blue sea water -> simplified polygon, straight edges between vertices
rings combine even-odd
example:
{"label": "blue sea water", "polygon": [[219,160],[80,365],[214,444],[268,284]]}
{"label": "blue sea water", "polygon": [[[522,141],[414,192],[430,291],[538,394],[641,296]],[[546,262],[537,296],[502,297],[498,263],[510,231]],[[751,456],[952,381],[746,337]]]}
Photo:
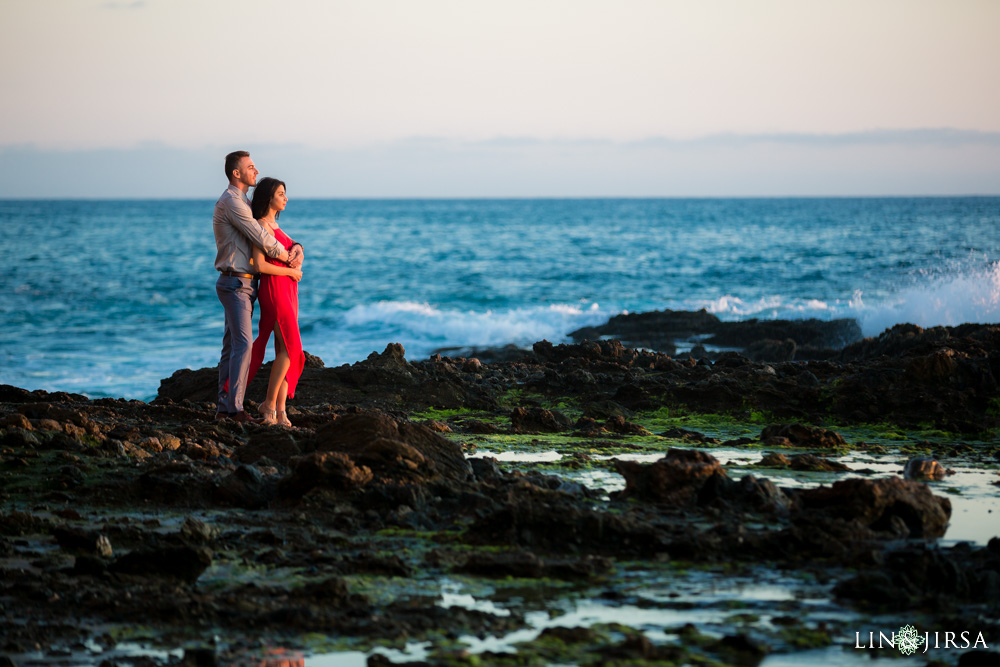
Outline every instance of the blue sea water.
{"label": "blue sea water", "polygon": [[[619,312],[705,308],[724,319],[855,317],[869,336],[904,320],[926,326],[1000,320],[1000,198],[429,200],[296,200],[293,193],[281,226],[306,248],[305,276],[300,285],[300,322],[305,349],[332,365],[357,361],[395,341],[403,344],[410,359],[424,358],[441,347],[561,342],[577,327],[602,323]],[[224,317],[215,293],[212,200],[118,201],[0,201],[7,259],[0,275],[0,384],[150,400],[162,379],[178,369],[217,365]]]}

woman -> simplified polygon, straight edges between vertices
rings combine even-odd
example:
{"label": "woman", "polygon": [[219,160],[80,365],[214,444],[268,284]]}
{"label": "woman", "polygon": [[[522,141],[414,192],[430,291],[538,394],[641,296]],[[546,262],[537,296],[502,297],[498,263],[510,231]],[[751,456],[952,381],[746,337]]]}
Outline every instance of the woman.
{"label": "woman", "polygon": [[[273,329],[275,336],[275,360],[272,366],[266,398],[259,408],[264,423],[291,426],[286,414],[286,398],[294,398],[295,388],[304,366],[305,356],[302,348],[298,323],[297,283],[302,277],[301,270],[293,269],[277,260],[267,258],[259,247],[253,246],[253,264],[261,275],[258,297],[261,308],[258,335],[253,344],[248,381],[248,386],[262,363],[268,340]],[[284,182],[266,176],[257,183],[251,205],[252,215],[264,229],[275,237],[287,250],[295,243],[278,227],[278,218],[288,202]]]}

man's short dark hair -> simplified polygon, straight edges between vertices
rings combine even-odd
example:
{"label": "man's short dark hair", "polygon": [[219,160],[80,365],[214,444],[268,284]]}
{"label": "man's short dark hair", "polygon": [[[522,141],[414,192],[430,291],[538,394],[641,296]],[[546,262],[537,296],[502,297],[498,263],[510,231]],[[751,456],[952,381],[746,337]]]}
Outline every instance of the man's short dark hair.
{"label": "man's short dark hair", "polygon": [[225,162],[225,172],[228,180],[232,178],[233,171],[237,169],[241,159],[245,157],[250,157],[250,152],[241,150],[229,153],[226,157]]}

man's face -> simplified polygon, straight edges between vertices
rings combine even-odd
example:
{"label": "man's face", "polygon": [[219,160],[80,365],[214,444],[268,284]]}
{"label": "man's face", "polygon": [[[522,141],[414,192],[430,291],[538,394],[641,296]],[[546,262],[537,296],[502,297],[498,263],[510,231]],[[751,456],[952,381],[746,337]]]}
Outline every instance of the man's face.
{"label": "man's face", "polygon": [[258,171],[250,157],[244,157],[240,159],[236,172],[236,181],[250,187],[256,186]]}

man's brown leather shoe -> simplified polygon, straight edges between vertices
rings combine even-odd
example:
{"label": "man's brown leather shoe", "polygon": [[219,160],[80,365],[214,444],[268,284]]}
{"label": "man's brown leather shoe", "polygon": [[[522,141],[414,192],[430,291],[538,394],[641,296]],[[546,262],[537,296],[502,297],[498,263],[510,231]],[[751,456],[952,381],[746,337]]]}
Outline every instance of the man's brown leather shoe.
{"label": "man's brown leather shoe", "polygon": [[235,414],[229,415],[229,419],[235,422],[240,423],[261,423],[262,420],[258,419],[255,419],[245,412],[241,410]]}
{"label": "man's brown leather shoe", "polygon": [[222,412],[220,411],[215,414],[214,420],[217,421],[223,421],[229,419],[229,414],[226,412]]}

